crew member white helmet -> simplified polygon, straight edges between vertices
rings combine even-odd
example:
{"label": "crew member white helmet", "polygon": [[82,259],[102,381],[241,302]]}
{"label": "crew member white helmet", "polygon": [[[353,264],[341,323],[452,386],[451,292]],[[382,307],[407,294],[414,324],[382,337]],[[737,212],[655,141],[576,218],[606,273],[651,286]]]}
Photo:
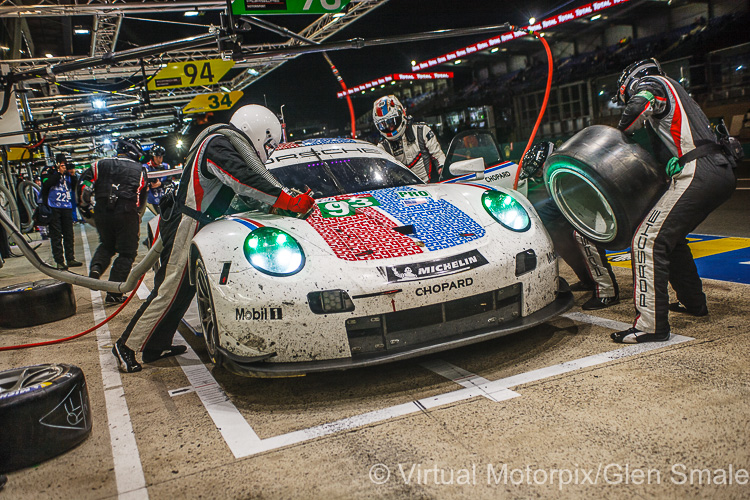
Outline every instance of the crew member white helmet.
{"label": "crew member white helmet", "polygon": [[240,107],[232,116],[230,123],[244,133],[248,138],[258,154],[261,160],[265,162],[279,143],[281,139],[281,125],[276,115],[268,109],[260,105],[253,104]]}
{"label": "crew member white helmet", "polygon": [[393,94],[379,98],[373,105],[373,119],[376,126],[381,135],[389,140],[397,140],[404,134],[407,124],[407,118],[405,109],[398,99]]}

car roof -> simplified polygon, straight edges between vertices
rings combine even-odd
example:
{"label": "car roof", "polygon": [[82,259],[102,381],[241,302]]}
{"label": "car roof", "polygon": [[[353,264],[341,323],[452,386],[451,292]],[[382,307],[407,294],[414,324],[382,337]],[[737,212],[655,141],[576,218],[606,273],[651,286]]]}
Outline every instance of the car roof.
{"label": "car roof", "polygon": [[357,157],[363,157],[387,159],[394,161],[392,157],[373,144],[362,140],[343,138],[327,138],[323,139],[309,139],[279,144],[265,165],[271,170],[289,165],[297,164],[301,162],[308,162],[317,158],[328,160]]}

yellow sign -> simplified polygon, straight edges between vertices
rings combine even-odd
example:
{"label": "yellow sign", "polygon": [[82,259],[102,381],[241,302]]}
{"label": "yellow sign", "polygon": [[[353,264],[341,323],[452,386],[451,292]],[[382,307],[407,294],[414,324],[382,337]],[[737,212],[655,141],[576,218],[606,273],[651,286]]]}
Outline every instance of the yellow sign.
{"label": "yellow sign", "polygon": [[225,61],[221,59],[211,59],[209,60],[199,60],[184,62],[170,64],[160,70],[148,83],[148,90],[154,90],[209,85],[218,83],[223,76],[234,66],[235,61]]}
{"label": "yellow sign", "polygon": [[220,92],[218,93],[204,94],[198,95],[191,100],[182,110],[184,114],[195,113],[204,113],[212,111],[217,111],[231,109],[239,100],[244,95],[243,91],[234,91],[227,93]]}
{"label": "yellow sign", "polygon": [[29,150],[25,148],[12,147],[8,149],[8,161],[27,160],[31,160],[32,156]]}

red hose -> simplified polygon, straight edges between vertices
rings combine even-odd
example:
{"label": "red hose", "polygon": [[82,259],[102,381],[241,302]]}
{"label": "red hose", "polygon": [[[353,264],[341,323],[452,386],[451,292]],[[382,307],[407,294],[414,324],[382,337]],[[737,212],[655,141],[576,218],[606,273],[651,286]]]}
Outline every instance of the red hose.
{"label": "red hose", "polygon": [[338,70],[330,58],[327,53],[323,52],[324,57],[329,64],[333,73],[335,77],[339,83],[345,94],[349,110],[351,123],[351,137],[356,139],[356,127],[355,129],[356,118],[352,102],[346,85]]}
{"label": "red hose", "polygon": [[553,57],[549,46],[545,39],[537,32],[531,32],[535,37],[541,41],[544,46],[547,55],[548,63],[548,74],[545,94],[542,106],[535,125],[525,149],[521,157],[514,182],[513,189],[517,189],[520,174],[523,162],[523,157],[532,145],[536,134],[543,118],[548,102],[551,91],[553,72]]}
{"label": "red hose", "polygon": [[113,313],[100,323],[80,333],[67,337],[54,340],[28,344],[24,344],[12,346],[0,347],[0,351],[12,350],[16,350],[55,344],[78,338],[87,334],[99,328],[110,321],[113,318],[128,304],[135,294],[143,280],[145,275],[141,277],[141,278],[135,288],[131,293],[123,304],[116,309]]}

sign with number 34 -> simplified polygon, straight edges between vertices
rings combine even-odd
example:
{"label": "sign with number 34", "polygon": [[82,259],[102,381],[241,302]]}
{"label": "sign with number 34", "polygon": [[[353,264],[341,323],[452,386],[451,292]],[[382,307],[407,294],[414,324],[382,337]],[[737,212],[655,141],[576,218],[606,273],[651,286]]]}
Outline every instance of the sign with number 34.
{"label": "sign with number 34", "polygon": [[354,215],[356,212],[356,208],[360,208],[376,206],[380,205],[377,199],[373,197],[354,197],[349,199],[334,201],[323,201],[317,203],[319,209],[322,217],[326,218],[333,217],[342,217]]}

